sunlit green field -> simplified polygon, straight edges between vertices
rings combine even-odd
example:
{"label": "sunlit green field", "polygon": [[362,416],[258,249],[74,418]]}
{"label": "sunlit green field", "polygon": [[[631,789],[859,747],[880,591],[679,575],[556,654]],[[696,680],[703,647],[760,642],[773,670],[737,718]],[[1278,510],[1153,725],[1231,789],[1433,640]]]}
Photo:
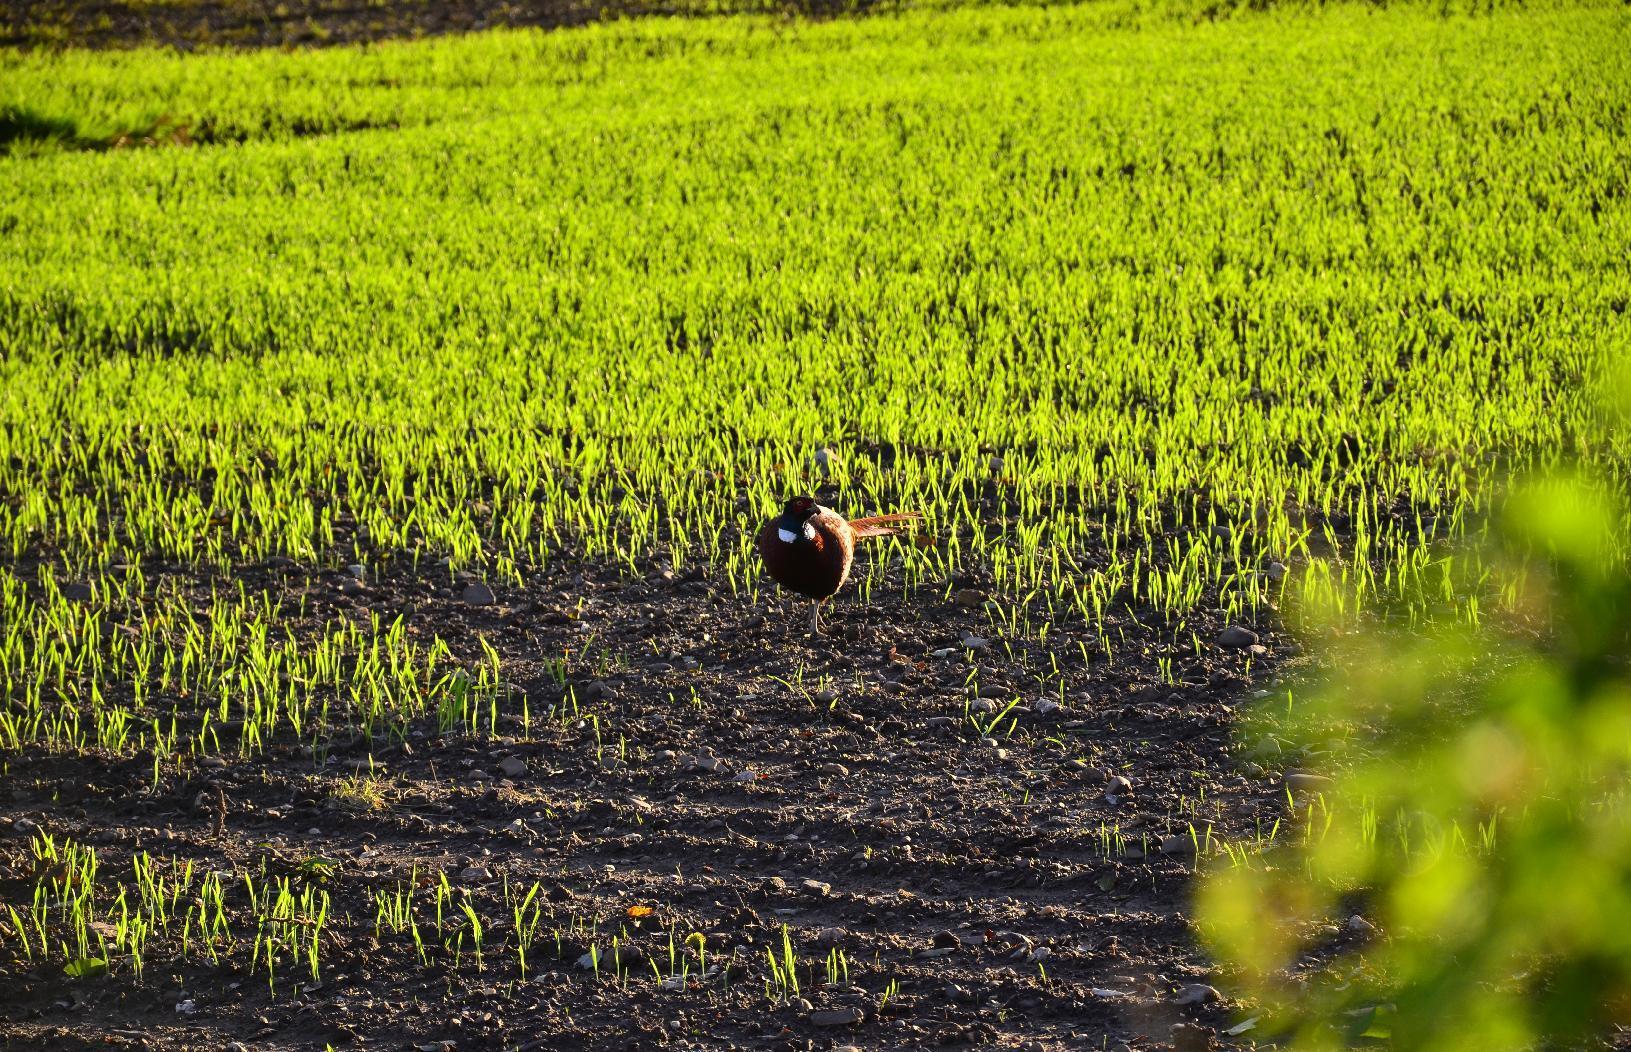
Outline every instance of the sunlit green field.
{"label": "sunlit green field", "polygon": [[[1253,601],[1243,574],[1264,558],[1311,559],[1355,596],[1431,579],[1436,540],[1457,535],[1502,471],[1599,443],[1591,424],[1593,371],[1629,348],[1625,126],[1631,29],[1611,5],[1445,18],[1422,8],[1363,8],[1095,33],[1119,8],[981,10],[796,28],[769,22],[637,23],[555,36],[521,33],[313,54],[10,56],[0,106],[99,138],[156,124],[182,127],[192,146],[84,151],[19,137],[0,166],[0,347],[4,350],[0,536],[13,559],[37,552],[79,567],[153,555],[222,563],[280,553],[351,560],[331,542],[337,515],[367,526],[367,550],[417,549],[502,575],[551,557],[704,559],[754,589],[749,531],[825,442],[866,504],[923,508],[949,543],[912,559],[913,580],[931,586],[953,563],[990,562],[1013,592],[1044,599],[1053,617],[1091,616],[1122,591],[1178,616],[1220,582],[1230,603]],[[967,496],[996,452],[1016,514],[996,525]],[[1212,524],[1242,526],[1221,544]]]}
{"label": "sunlit green field", "polygon": [[[824,483],[812,457],[824,447],[846,511],[922,510],[926,537],[861,566],[860,592],[939,602],[970,572],[991,583],[991,636],[1046,641],[1067,624],[1091,641],[1059,660],[1157,660],[1111,627],[1116,616],[1159,627],[1168,658],[1212,645],[1196,619],[1263,624],[1312,604],[1339,622],[1383,606],[1406,628],[1436,617],[1476,622],[1514,593],[1469,547],[1509,478],[1570,459],[1620,478],[1625,439],[1602,420],[1600,379],[1631,352],[1631,18],[1610,2],[1465,10],[1348,4],[1247,13],[1110,2],[1068,7],[978,7],[809,24],[764,18],[627,22],[560,33],[509,32],[313,52],[0,52],[0,714],[0,749],[140,754],[159,769],[176,758],[322,740],[340,728],[399,734],[415,720],[491,734],[506,696],[499,653],[381,616],[289,628],[300,602],[243,573],[275,559],[381,577],[462,572],[516,589],[550,566],[600,563],[634,576],[703,568],[732,603],[758,604],[767,590],[752,536],[785,497]],[[186,588],[159,583],[155,566],[194,574]]]}

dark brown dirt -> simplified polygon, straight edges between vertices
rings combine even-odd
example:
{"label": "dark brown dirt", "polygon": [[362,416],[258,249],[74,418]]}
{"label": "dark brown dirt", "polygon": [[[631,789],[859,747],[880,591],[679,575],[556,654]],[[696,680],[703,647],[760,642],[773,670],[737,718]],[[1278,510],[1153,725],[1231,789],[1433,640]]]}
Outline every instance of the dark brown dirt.
{"label": "dark brown dirt", "polygon": [[[1094,660],[1098,625],[1058,624],[1045,643],[1001,638],[983,611],[924,588],[907,600],[894,576],[865,603],[848,589],[828,610],[829,639],[813,643],[801,634],[807,607],[773,594],[754,607],[702,569],[676,575],[655,564],[633,578],[599,566],[559,562],[483,607],[462,601],[463,581],[400,569],[348,595],[343,571],[294,565],[244,567],[231,583],[307,602],[297,633],[336,619],[404,616],[416,638],[442,637],[465,660],[478,658],[480,634],[500,651],[513,696],[494,737],[442,736],[420,725],[402,742],[340,735],[315,752],[290,740],[218,767],[187,760],[154,783],[152,756],[6,755],[0,846],[13,878],[0,884],[6,902],[26,902],[28,826],[95,845],[105,873],[128,872],[134,852],[193,860],[206,871],[294,873],[312,855],[339,861],[323,884],[334,899],[320,985],[296,992],[300,976],[284,976],[275,992],[239,958],[218,968],[178,962],[156,940],[143,977],[120,965],[105,979],[64,981],[60,961],[0,977],[0,1027],[9,1047],[336,1048],[907,1048],[987,1044],[1036,1048],[1211,1048],[1234,1019],[1227,976],[1213,974],[1193,935],[1188,904],[1193,863],[1159,844],[1207,825],[1234,839],[1284,813],[1280,779],[1230,755],[1233,714],[1269,666],[1282,665],[1296,647],[1269,632],[1267,655],[1214,647],[1170,652],[1150,610],[1109,616],[1119,660]],[[374,892],[443,872],[487,920],[490,947],[507,940],[503,883],[547,889],[546,930],[525,981],[508,952],[456,967],[440,953],[421,965],[407,936],[374,935]],[[578,968],[588,925],[617,932],[666,965],[669,944],[702,932],[712,961],[737,960],[732,976],[665,992],[642,961],[625,983]],[[1028,706],[994,747],[967,722],[969,672]],[[801,995],[787,1004],[766,994],[766,947],[780,950],[785,924],[800,961]],[[343,778],[372,769],[379,775],[385,806],[361,809],[334,794]],[[1223,1003],[1178,1005],[1177,991],[1198,982],[1222,989]],[[849,985],[824,985],[829,943],[848,956]],[[166,567],[205,597],[212,580],[182,567]],[[989,591],[988,580],[945,581],[945,592]],[[564,690],[549,661],[578,654]],[[858,1022],[820,1025],[833,1008],[854,1008]],[[549,720],[569,691],[581,717]],[[972,655],[958,644],[965,631],[991,640]],[[1178,685],[1158,683],[1159,658],[1170,657]],[[516,714],[523,694],[534,721],[529,741]],[[1209,640],[1221,626],[1204,618],[1190,626]],[[507,757],[524,760],[525,774],[503,774]],[[1119,775],[1132,790],[1107,794],[1107,779]],[[626,912],[636,904],[655,908],[636,924]],[[711,751],[717,770],[692,762]]]}
{"label": "dark brown dirt", "polygon": [[647,16],[701,16],[749,12],[825,18],[869,9],[876,0],[723,0],[714,4],[695,0],[357,0],[14,0],[0,7],[0,46],[123,48],[152,44],[187,49],[206,46],[245,47],[310,47],[436,35],[505,27],[557,28],[610,19]]}

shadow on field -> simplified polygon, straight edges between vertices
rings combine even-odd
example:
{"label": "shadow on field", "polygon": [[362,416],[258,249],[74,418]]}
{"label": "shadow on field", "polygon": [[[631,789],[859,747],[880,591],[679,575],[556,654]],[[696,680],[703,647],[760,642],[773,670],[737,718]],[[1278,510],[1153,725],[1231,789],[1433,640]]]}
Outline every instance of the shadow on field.
{"label": "shadow on field", "polygon": [[26,107],[0,106],[0,155],[55,149],[86,150],[102,150],[174,145],[191,145],[193,141],[189,126],[164,115],[142,127],[110,131],[89,131],[73,118],[46,115]]}
{"label": "shadow on field", "polygon": [[22,107],[2,107],[0,111],[0,150],[7,150],[15,144],[24,144],[34,142],[69,142],[78,139],[78,127],[74,121],[64,118],[50,117]]}

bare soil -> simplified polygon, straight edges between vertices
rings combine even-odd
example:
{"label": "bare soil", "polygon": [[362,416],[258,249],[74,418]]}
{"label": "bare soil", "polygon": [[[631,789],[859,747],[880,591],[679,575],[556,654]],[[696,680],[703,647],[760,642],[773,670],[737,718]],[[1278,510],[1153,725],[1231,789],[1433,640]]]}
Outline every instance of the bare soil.
{"label": "bare soil", "polygon": [[200,47],[310,47],[428,36],[505,27],[558,28],[609,19],[659,15],[696,17],[744,11],[811,17],[828,17],[867,10],[876,0],[725,0],[716,4],[694,0],[13,0],[0,6],[0,46],[122,48],[151,45],[190,49]]}
{"label": "bare soil", "polygon": [[[984,1045],[1035,1048],[1207,1048],[1230,1044],[1229,977],[1212,971],[1190,924],[1193,861],[1182,848],[1193,825],[1233,839],[1272,824],[1287,808],[1281,777],[1231,753],[1235,712],[1297,646],[1265,629],[1262,648],[1173,648],[1154,611],[1127,609],[1106,618],[1118,659],[1103,661],[1096,626],[1066,620],[1042,640],[1003,638],[976,600],[992,595],[991,582],[970,576],[903,598],[897,570],[864,602],[849,588],[827,610],[827,638],[804,635],[806,605],[768,591],[757,605],[738,599],[708,570],[646,565],[638,576],[560,559],[484,606],[465,601],[465,579],[386,560],[383,576],[359,587],[341,570],[275,560],[217,581],[188,567],[146,564],[150,581],[185,582],[201,599],[223,584],[306,602],[297,634],[337,619],[404,618],[416,638],[440,637],[473,662],[483,636],[500,652],[511,698],[493,736],[471,737],[417,725],[403,741],[340,734],[316,748],[286,739],[249,758],[166,767],[155,786],[152,756],[20,754],[4,757],[0,898],[21,904],[30,898],[26,829],[93,843],[107,872],[128,872],[133,853],[194,860],[204,870],[287,873],[327,888],[334,902],[319,984],[247,974],[240,959],[218,967],[181,963],[157,950],[139,979],[123,966],[104,978],[65,982],[59,962],[0,978],[0,1030],[7,1048],[423,1048],[899,1048]],[[504,885],[544,884],[552,929],[626,933],[628,979],[579,967],[589,939],[541,937],[525,980],[511,954],[420,963],[406,937],[375,935],[374,892],[441,873],[489,920],[488,945],[506,940]],[[736,960],[728,975],[663,991],[651,971],[693,932],[703,934],[711,961]],[[970,722],[970,672],[998,708],[1020,698],[1014,731],[985,741]],[[783,924],[805,970],[796,998],[767,994],[767,947],[781,953]],[[360,805],[341,789],[357,772],[376,775],[383,806]],[[845,952],[850,981],[828,986],[820,963],[833,947]],[[1195,983],[1217,987],[1222,1001],[1180,1004]],[[332,875],[299,875],[312,856],[338,862]],[[1209,641],[1223,625],[1203,614],[1190,625]],[[571,693],[581,716],[549,719],[565,701]],[[553,661],[578,655],[564,688]],[[528,736],[517,713],[522,695],[533,722]],[[978,650],[961,645],[965,632],[990,640]],[[1161,683],[1162,658],[1178,683]]]}

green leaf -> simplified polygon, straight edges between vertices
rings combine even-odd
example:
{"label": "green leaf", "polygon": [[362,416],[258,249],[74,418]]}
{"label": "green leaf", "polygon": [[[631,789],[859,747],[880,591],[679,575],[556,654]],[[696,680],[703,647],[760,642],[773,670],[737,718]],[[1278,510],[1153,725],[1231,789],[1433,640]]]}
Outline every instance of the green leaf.
{"label": "green leaf", "polygon": [[303,876],[325,879],[335,874],[341,864],[339,860],[317,856],[306,859],[299,864],[296,871]]}
{"label": "green leaf", "polygon": [[1388,1040],[1392,1038],[1392,1020],[1396,1010],[1393,1005],[1384,1004],[1373,1007],[1368,1014],[1361,1017],[1361,1022],[1355,1026],[1356,1031],[1353,1036],[1357,1039]]}

